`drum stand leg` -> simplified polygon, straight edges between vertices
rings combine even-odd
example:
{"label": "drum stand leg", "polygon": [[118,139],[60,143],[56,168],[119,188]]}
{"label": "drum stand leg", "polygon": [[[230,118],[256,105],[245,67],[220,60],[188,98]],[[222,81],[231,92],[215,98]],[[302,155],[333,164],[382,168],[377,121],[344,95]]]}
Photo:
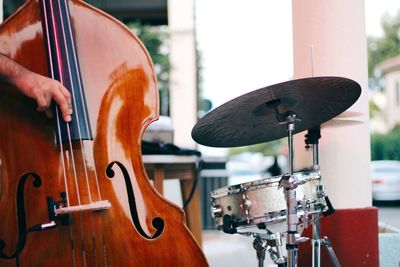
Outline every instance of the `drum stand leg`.
{"label": "drum stand leg", "polygon": [[324,245],[330,258],[332,264],[336,267],[341,267],[341,266],[337,257],[332,247],[328,238],[326,237],[325,236],[322,240],[321,244]]}
{"label": "drum stand leg", "polygon": [[311,241],[312,243],[312,266],[315,267],[321,267],[321,246],[322,244],[325,248],[330,258],[331,262],[334,267],[339,267],[341,266],[337,257],[332,247],[328,238],[324,236],[321,240],[320,231],[320,221],[318,217],[317,219],[313,225],[313,237]]}
{"label": "drum stand leg", "polygon": [[312,238],[311,242],[312,246],[312,267],[320,267],[320,251],[321,242],[320,235],[320,222],[318,217],[312,226]]}

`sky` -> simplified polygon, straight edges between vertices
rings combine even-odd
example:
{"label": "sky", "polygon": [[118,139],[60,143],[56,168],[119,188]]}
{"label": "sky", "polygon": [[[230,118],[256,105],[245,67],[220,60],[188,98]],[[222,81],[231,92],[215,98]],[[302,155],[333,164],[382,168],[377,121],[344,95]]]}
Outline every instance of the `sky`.
{"label": "sky", "polygon": [[[196,26],[198,47],[202,57],[202,84],[203,96],[211,100],[214,108],[236,97],[253,90],[280,82],[290,80],[293,75],[293,69],[291,0],[270,1],[266,0],[196,0]],[[382,36],[380,25],[381,17],[386,13],[394,15],[400,7],[400,0],[365,0],[366,31],[368,36]]]}

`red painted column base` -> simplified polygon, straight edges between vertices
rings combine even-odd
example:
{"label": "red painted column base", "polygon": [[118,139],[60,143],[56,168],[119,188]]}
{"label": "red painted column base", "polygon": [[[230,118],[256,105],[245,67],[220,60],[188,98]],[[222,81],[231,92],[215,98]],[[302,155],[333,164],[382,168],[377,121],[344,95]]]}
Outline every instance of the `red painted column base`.
{"label": "red painted column base", "polygon": [[[333,214],[321,220],[321,237],[327,236],[338,258],[342,267],[363,266],[373,267],[379,265],[378,232],[378,215],[377,208],[373,207],[368,208],[350,209],[344,209],[338,210]],[[311,244],[312,230],[311,226],[304,231],[303,236],[308,236],[311,240],[300,244],[298,256],[298,266],[304,267],[308,267],[312,266],[312,248]],[[325,247],[321,245],[321,266],[333,266],[331,263]]]}

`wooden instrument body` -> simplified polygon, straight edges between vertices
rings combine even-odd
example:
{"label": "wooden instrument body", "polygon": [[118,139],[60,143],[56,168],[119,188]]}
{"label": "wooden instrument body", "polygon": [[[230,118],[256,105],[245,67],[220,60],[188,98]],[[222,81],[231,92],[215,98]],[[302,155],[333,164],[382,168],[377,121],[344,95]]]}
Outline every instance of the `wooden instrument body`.
{"label": "wooden instrument body", "polygon": [[[71,20],[87,103],[93,140],[74,141],[61,147],[57,145],[53,121],[36,111],[35,103],[10,86],[1,85],[0,92],[0,266],[16,266],[16,259],[5,259],[4,255],[12,256],[21,240],[19,236],[25,219],[26,228],[50,221],[46,198],[62,199],[59,194],[67,189],[69,206],[77,206],[101,200],[108,200],[112,207],[106,210],[71,213],[67,225],[57,222],[56,228],[28,233],[18,256],[19,266],[207,266],[207,262],[200,248],[184,224],[184,214],[179,208],[165,200],[152,187],[145,172],[141,157],[141,136],[146,126],[158,117],[158,99],[156,79],[150,58],[140,41],[125,27],[107,15],[78,0],[69,0]],[[0,52],[12,58],[32,71],[49,76],[49,70],[39,0],[30,0],[0,26]],[[157,230],[153,224],[156,217],[163,221],[163,227],[156,238],[152,237]],[[34,183],[35,177],[32,172],[41,178]]]}

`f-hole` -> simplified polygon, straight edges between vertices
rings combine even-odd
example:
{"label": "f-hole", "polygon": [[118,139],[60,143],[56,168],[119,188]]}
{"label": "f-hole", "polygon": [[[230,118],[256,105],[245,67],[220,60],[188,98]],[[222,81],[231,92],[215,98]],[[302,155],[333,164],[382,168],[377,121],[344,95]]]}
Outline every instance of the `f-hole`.
{"label": "f-hole", "polygon": [[18,184],[16,197],[17,209],[18,236],[17,246],[14,253],[10,257],[3,252],[6,246],[5,240],[0,239],[0,258],[7,259],[12,259],[17,258],[19,254],[23,249],[25,245],[26,240],[26,236],[29,231],[28,231],[26,223],[26,218],[24,202],[25,202],[24,197],[25,184],[29,177],[33,177],[33,186],[37,188],[41,186],[42,182],[40,176],[35,173],[31,172],[23,175],[20,179]]}
{"label": "f-hole", "polygon": [[137,210],[135,197],[134,193],[129,174],[124,165],[117,161],[113,161],[108,165],[106,169],[106,173],[107,177],[111,179],[116,175],[112,168],[116,164],[120,169],[123,175],[126,187],[130,209],[131,217],[135,226],[138,231],[144,238],[149,239],[155,239],[160,236],[163,231],[164,227],[164,221],[162,218],[158,217],[153,218],[152,222],[152,226],[157,230],[152,236],[147,235],[144,231],[140,224],[139,217]]}

